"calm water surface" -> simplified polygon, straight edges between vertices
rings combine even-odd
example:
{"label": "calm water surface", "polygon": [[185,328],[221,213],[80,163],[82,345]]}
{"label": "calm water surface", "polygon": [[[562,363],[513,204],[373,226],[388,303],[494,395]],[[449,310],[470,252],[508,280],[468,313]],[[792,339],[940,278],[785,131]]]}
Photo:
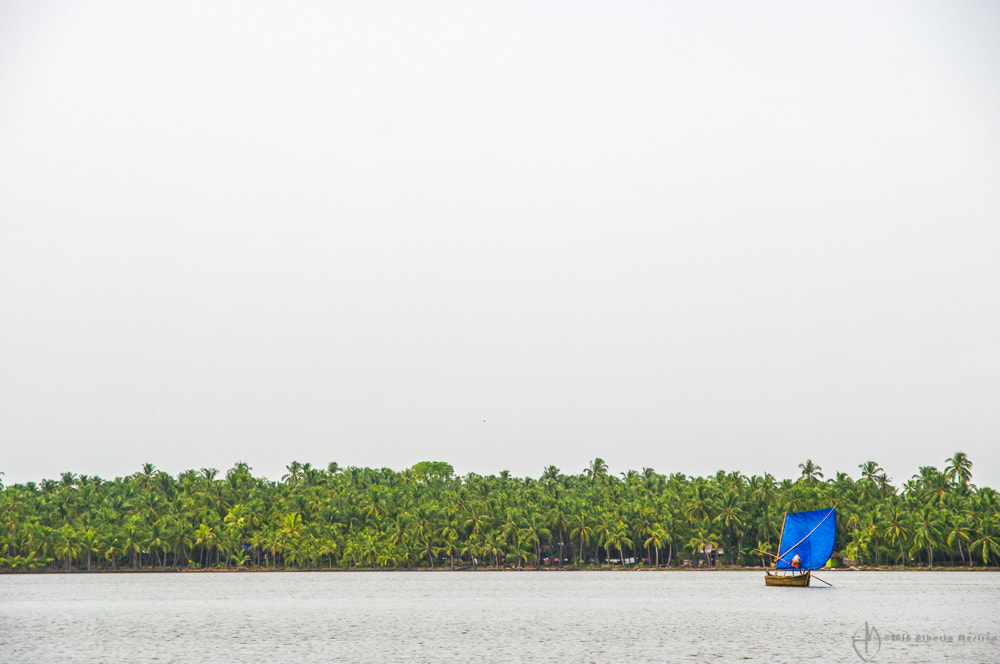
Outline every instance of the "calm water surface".
{"label": "calm water surface", "polygon": [[[925,572],[905,573],[829,572],[823,575],[836,586],[801,589],[766,588],[760,572],[552,572],[121,574],[0,576],[0,661],[21,663],[72,662],[380,662],[599,662],[860,662],[855,646],[864,654],[865,623],[877,630],[882,643],[869,631],[869,662],[1000,662],[998,642],[962,642],[958,635],[1000,636],[1000,573]],[[915,635],[952,636],[953,642],[915,642]],[[911,642],[891,641],[891,634],[910,633]]]}

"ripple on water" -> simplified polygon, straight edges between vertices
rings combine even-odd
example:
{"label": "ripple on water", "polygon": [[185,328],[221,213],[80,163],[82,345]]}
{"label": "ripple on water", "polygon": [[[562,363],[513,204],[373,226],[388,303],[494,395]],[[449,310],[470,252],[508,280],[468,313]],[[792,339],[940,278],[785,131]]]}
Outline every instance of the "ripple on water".
{"label": "ripple on water", "polygon": [[[743,661],[776,663],[810,661],[857,661],[851,638],[866,621],[883,632],[982,633],[1000,634],[1000,574],[951,572],[887,573],[833,572],[827,576],[837,587],[800,589],[766,588],[759,572],[676,572],[653,573],[529,573],[345,573],[38,575],[0,577],[0,660],[18,662],[158,661],[173,662],[293,661],[298,662],[594,662]],[[883,643],[877,662],[1000,661],[998,645],[986,643]]]}

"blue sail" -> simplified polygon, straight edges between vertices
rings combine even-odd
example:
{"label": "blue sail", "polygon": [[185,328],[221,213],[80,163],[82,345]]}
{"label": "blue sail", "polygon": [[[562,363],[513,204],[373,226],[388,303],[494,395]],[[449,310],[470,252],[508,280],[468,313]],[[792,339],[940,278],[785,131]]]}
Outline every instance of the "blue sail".
{"label": "blue sail", "polygon": [[779,559],[776,563],[776,569],[792,569],[791,562],[794,555],[799,554],[802,569],[811,570],[823,568],[833,551],[836,534],[836,517],[834,508],[814,511],[793,513],[787,513],[779,546]]}

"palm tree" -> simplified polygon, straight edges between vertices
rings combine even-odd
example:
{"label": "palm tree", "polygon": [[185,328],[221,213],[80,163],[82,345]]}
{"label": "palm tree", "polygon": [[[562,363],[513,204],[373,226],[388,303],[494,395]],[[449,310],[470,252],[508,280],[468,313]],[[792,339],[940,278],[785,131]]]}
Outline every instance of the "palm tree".
{"label": "palm tree", "polygon": [[141,568],[142,564],[142,550],[141,539],[142,535],[137,526],[138,516],[132,516],[123,531],[122,551],[125,556],[132,554],[133,566]]}
{"label": "palm tree", "polygon": [[555,536],[559,547],[559,556],[560,565],[564,564],[564,554],[565,534],[569,532],[571,528],[571,516],[568,511],[569,505],[565,503],[562,503],[548,511],[547,519],[550,537]]}
{"label": "palm tree", "polygon": [[946,460],[949,465],[945,467],[944,473],[951,482],[959,484],[963,486],[967,485],[971,477],[971,473],[972,463],[964,452],[956,452],[952,457]]}
{"label": "palm tree", "polygon": [[709,531],[705,525],[698,525],[688,542],[688,545],[696,559],[700,553],[707,556],[706,551],[709,547],[717,547],[719,542],[719,538],[717,534]]}
{"label": "palm tree", "polygon": [[766,554],[770,552],[771,547],[771,543],[767,541],[758,540],[755,549],[759,552],[762,566],[766,568],[770,561]]}
{"label": "palm tree", "polygon": [[633,540],[627,537],[627,526],[622,522],[617,522],[608,535],[607,544],[611,545],[618,551],[620,563],[623,567],[625,564],[625,558],[623,548],[624,546],[633,547]]}
{"label": "palm tree", "polygon": [[118,560],[125,552],[123,544],[117,536],[113,535],[108,535],[102,541],[102,547],[104,551],[103,556],[111,565],[112,569],[116,569]]}
{"label": "palm tree", "polygon": [[0,569],[9,570],[140,567],[190,564],[217,565],[408,567],[412,565],[438,566],[443,551],[456,567],[460,561],[492,559],[489,564],[540,562],[545,551],[568,551],[599,564],[614,549],[620,558],[638,554],[643,546],[652,565],[671,565],[674,542],[727,544],[732,562],[746,562],[743,542],[774,543],[783,510],[812,509],[837,500],[841,508],[837,547],[877,561],[888,549],[894,562],[905,564],[909,554],[923,556],[932,565],[957,551],[964,564],[997,564],[1000,535],[1000,493],[971,485],[968,458],[956,452],[943,473],[930,466],[922,467],[899,493],[875,461],[859,465],[863,477],[856,482],[840,472],[832,482],[817,481],[822,471],[810,461],[800,466],[807,473],[796,481],[721,471],[707,477],[663,476],[648,468],[610,476],[602,459],[596,459],[581,473],[566,476],[549,466],[539,480],[510,475],[454,477],[453,472],[398,472],[384,468],[316,469],[293,461],[283,482],[253,476],[247,464],[238,461],[220,480],[216,469],[187,470],[174,477],[146,463],[140,471],[112,481],[65,472],[58,479],[0,487]]}
{"label": "palm tree", "polygon": [[287,473],[282,477],[282,481],[294,486],[297,485],[302,478],[303,474],[303,466],[297,461],[293,461],[290,465],[286,466]]}
{"label": "palm tree", "polygon": [[582,564],[585,561],[584,554],[584,546],[593,538],[595,531],[591,520],[586,515],[579,515],[575,521],[575,525],[570,532],[570,538],[575,539],[579,541],[579,559]]}
{"label": "palm tree", "polygon": [[[947,520],[947,530],[946,541],[949,546],[953,546],[953,543],[957,543],[959,553],[963,564],[965,563],[964,553],[962,547],[962,541],[970,542],[970,532],[965,518],[956,512],[951,511]],[[972,557],[970,553],[969,566],[972,564]]]}
{"label": "palm tree", "polygon": [[876,509],[882,530],[882,536],[889,544],[897,544],[899,548],[900,564],[905,565],[906,561],[902,543],[908,538],[908,527],[906,515],[895,503],[888,503]]}
{"label": "palm tree", "polygon": [[151,562],[155,568],[155,562],[160,562],[162,567],[164,561],[160,560],[160,552],[164,545],[163,534],[163,527],[161,521],[157,520],[150,523],[148,532],[146,532],[142,542],[144,548],[148,549],[151,555]]}
{"label": "palm tree", "polygon": [[452,570],[455,570],[455,554],[461,547],[461,535],[459,525],[455,519],[451,519],[442,526],[439,532],[439,536],[445,541],[441,549],[448,553]]}
{"label": "palm tree", "polygon": [[819,477],[819,479],[823,478],[822,468],[814,464],[811,460],[807,459],[805,463],[798,465],[801,472],[801,479],[809,483],[815,482]]}
{"label": "palm tree", "polygon": [[87,554],[87,570],[91,571],[92,553],[99,553],[100,540],[97,531],[94,527],[86,527],[83,531],[79,533],[79,541],[81,548]]}
{"label": "palm tree", "polygon": [[505,555],[506,550],[503,539],[496,533],[492,532],[486,535],[484,542],[484,551],[493,558],[495,568],[499,569],[500,565],[500,556]]}
{"label": "palm tree", "polygon": [[671,540],[671,536],[662,526],[656,525],[649,532],[649,537],[644,541],[644,546],[648,547],[652,544],[655,554],[655,567],[660,568],[660,551],[666,543]]}
{"label": "palm tree", "polygon": [[206,553],[216,540],[212,528],[202,522],[194,533],[194,544],[201,547],[199,562],[201,567],[205,567],[206,561],[205,559]]}
{"label": "palm tree", "polygon": [[62,527],[59,531],[60,538],[55,548],[55,552],[57,556],[65,558],[66,564],[66,571],[70,570],[72,560],[78,557],[80,550],[80,546],[77,540],[76,534],[68,524]]}
{"label": "palm tree", "polygon": [[708,485],[701,483],[694,483],[690,494],[684,498],[684,514],[691,522],[707,520],[713,518],[712,514],[715,508],[711,490]]}
{"label": "palm tree", "polygon": [[536,568],[540,568],[541,564],[541,543],[543,538],[551,538],[551,531],[547,526],[542,515],[537,513],[533,513],[524,520],[524,526],[519,538],[524,543],[529,544],[533,547],[536,563]]}
{"label": "palm tree", "polygon": [[941,543],[944,523],[939,513],[930,506],[924,506],[913,519],[912,532],[912,545],[910,551],[911,556],[921,549],[925,549],[928,557],[928,568],[933,565],[933,550]]}
{"label": "palm tree", "polygon": [[740,498],[736,491],[727,491],[721,498],[718,504],[719,513],[713,521],[721,524],[728,534],[728,547],[738,555],[741,544],[738,526],[744,525],[740,517],[744,516],[744,512],[740,507]]}
{"label": "palm tree", "polygon": [[874,461],[867,461],[857,467],[862,470],[862,479],[872,483],[876,483],[879,474],[884,474],[884,470]]}
{"label": "palm tree", "polygon": [[596,457],[584,471],[585,475],[592,480],[596,480],[600,477],[608,476],[608,466],[601,457]]}
{"label": "palm tree", "polygon": [[986,532],[981,532],[979,538],[970,544],[970,556],[978,551],[983,562],[983,565],[989,565],[991,557],[1000,557],[1000,536]]}
{"label": "palm tree", "polygon": [[150,463],[143,463],[141,471],[136,473],[133,477],[137,487],[140,491],[147,492],[151,491],[153,487],[153,478],[155,471],[155,466]]}

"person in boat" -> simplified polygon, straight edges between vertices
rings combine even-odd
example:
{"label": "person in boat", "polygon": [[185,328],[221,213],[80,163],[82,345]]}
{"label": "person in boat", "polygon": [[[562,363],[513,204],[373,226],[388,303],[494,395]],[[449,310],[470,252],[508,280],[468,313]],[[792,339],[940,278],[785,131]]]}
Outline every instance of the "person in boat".
{"label": "person in boat", "polygon": [[791,564],[793,569],[801,572],[801,560],[799,554],[796,553],[792,559]]}

